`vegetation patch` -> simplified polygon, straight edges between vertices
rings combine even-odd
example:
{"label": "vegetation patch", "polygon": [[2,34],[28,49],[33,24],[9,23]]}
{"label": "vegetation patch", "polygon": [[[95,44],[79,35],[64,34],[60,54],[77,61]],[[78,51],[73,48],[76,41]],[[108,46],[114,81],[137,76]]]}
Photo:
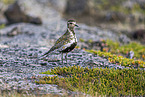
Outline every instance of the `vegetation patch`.
{"label": "vegetation patch", "polygon": [[107,58],[109,62],[115,64],[127,67],[135,67],[139,68],[137,67],[144,68],[145,68],[145,62],[141,60],[137,60],[126,58],[123,57],[123,56],[112,54],[109,52],[104,52],[93,50],[86,50],[86,51],[96,54],[101,57]]}
{"label": "vegetation patch", "polygon": [[68,89],[74,91],[80,91],[95,96],[99,95],[114,96],[141,96],[145,95],[145,80],[144,82],[145,76],[145,72],[144,70],[136,69],[126,69],[118,70],[120,69],[115,70],[114,68],[110,69],[108,68],[104,69],[94,68],[91,69],[87,67],[84,68],[79,66],[71,66],[69,67],[61,67],[63,68],[57,67],[55,68],[41,73],[44,74],[48,74],[52,75],[56,74],[57,76],[50,77],[46,76],[40,79],[35,83],[42,84],[55,84],[65,89]]}
{"label": "vegetation patch", "polygon": [[138,3],[137,2],[130,6],[130,8],[129,8],[125,6],[123,6],[123,2],[124,4],[126,0],[116,0],[118,1],[114,0],[104,0],[98,1],[100,0],[93,0],[96,2],[93,4],[98,5],[96,7],[97,9],[111,11],[116,12],[120,12],[126,14],[135,14],[136,12],[140,13],[145,14],[144,10],[142,5]]}
{"label": "vegetation patch", "polygon": [[[118,43],[120,42],[114,42],[111,40],[103,40],[99,41],[96,41],[101,44],[97,45],[98,47],[98,49],[93,50],[95,49],[88,50],[84,49],[88,52],[93,53],[101,57],[108,59],[109,62],[114,64],[123,66],[128,67],[134,67],[139,68],[137,67],[144,68],[145,68],[145,45],[139,44],[141,43],[133,42],[132,42],[128,44],[122,45]],[[131,51],[135,52],[134,53],[134,55],[132,59],[128,58],[126,58],[128,54]],[[85,40],[81,39],[80,38],[81,42],[85,42],[83,41]],[[101,48],[99,48],[99,45],[101,45]],[[90,43],[93,41],[89,42]]]}
{"label": "vegetation patch", "polygon": [[[125,55],[128,54],[129,51],[133,51],[134,53],[134,58],[139,59],[145,60],[145,45],[139,44],[141,43],[134,42],[128,43],[130,44],[123,45],[121,46],[118,42],[114,42],[111,40],[107,40],[106,43],[110,49],[110,52],[114,54],[121,54]],[[106,51],[105,48],[104,51]]]}
{"label": "vegetation patch", "polygon": [[11,4],[16,0],[2,0],[0,1],[7,5],[7,4]]}
{"label": "vegetation patch", "polygon": [[1,24],[0,26],[0,30],[1,29],[5,28],[5,24]]}

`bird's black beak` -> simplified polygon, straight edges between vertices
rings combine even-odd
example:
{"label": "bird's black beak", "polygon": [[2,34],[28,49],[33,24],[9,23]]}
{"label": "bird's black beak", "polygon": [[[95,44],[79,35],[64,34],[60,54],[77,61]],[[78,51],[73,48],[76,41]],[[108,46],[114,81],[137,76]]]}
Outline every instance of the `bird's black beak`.
{"label": "bird's black beak", "polygon": [[80,27],[76,24],[75,25],[76,27]]}

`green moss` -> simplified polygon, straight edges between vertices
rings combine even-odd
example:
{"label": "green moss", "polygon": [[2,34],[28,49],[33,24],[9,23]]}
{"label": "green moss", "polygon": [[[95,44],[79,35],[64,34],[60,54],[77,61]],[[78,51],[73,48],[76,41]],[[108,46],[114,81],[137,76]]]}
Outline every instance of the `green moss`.
{"label": "green moss", "polygon": [[89,39],[88,42],[91,43],[94,41],[91,39]]}
{"label": "green moss", "polygon": [[121,65],[127,67],[136,67],[145,68],[145,62],[141,60],[135,60],[127,58],[124,58],[123,56],[112,54],[109,52],[104,52],[92,50],[86,50],[86,51],[99,55],[101,57],[107,58],[109,62],[114,64]]}
{"label": "green moss", "polygon": [[95,1],[94,5],[96,5],[97,9],[110,11],[114,12],[118,12],[126,14],[133,14],[137,12],[145,14],[143,7],[142,9],[141,6],[137,3],[136,3],[131,7],[133,8],[127,8],[124,6],[122,6],[123,2],[127,1],[125,0],[116,0],[118,1],[114,0],[104,0],[98,1],[100,0],[93,0]]}
{"label": "green moss", "polygon": [[144,8],[143,10],[139,4],[134,4],[134,5],[132,9],[132,13],[140,12],[141,13],[145,14]]}
{"label": "green moss", "polygon": [[11,4],[16,0],[0,0],[5,4]]}
{"label": "green moss", "polygon": [[0,26],[0,30],[1,29],[5,28],[5,24],[1,24]]}
{"label": "green moss", "polygon": [[107,40],[106,42],[110,49],[110,51],[111,53],[119,55],[119,54],[123,54],[124,56],[128,54],[127,53],[130,51],[133,51],[134,53],[134,58],[145,60],[145,45],[141,45],[141,44],[136,42],[132,42],[128,44],[124,45],[121,46],[118,42],[114,42],[110,40]]}
{"label": "green moss", "polygon": [[[145,45],[139,44],[141,43],[134,42],[128,43],[130,44],[121,45],[117,42],[114,42],[111,40],[104,41],[103,39],[103,43],[104,43],[108,46],[104,48],[103,49],[103,53],[102,51],[94,50],[87,50],[85,51],[90,52],[96,54],[100,56],[108,59],[108,61],[114,64],[116,64],[128,67],[136,67],[145,68],[145,61],[144,63],[145,57]],[[135,52],[134,53],[134,55],[133,59],[126,58],[126,55],[131,51]]]}
{"label": "green moss", "polygon": [[84,42],[84,39],[83,38],[79,38],[79,39],[80,42]]}
{"label": "green moss", "polygon": [[114,50],[118,49],[120,47],[119,42],[114,42],[111,40],[107,40],[106,43],[111,50],[113,49]]}
{"label": "green moss", "polygon": [[[36,81],[36,83],[41,84],[55,84],[65,89],[68,89],[74,91],[79,91],[90,94],[94,96],[100,95],[113,96],[121,96],[119,95],[125,96],[134,95],[132,96],[143,95],[141,96],[145,95],[145,80],[144,82],[145,75],[145,71],[138,69],[129,69],[115,70],[114,68],[112,69],[107,68],[105,69],[94,68],[90,69],[87,67],[83,68],[79,66],[73,66],[71,67],[61,67],[63,68],[57,67],[55,68],[50,71],[42,72],[42,74],[56,74],[57,76],[52,77],[48,77],[46,76],[42,78],[38,81]],[[58,77],[61,76],[63,77]]]}

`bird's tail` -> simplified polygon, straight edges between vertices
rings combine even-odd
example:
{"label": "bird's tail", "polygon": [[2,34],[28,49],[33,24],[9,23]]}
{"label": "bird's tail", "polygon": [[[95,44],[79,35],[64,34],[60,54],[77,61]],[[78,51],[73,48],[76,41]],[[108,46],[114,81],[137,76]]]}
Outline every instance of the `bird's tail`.
{"label": "bird's tail", "polygon": [[49,51],[40,56],[39,59],[42,59],[44,55],[45,57],[47,55],[48,56],[51,52],[55,50],[55,47],[52,47]]}
{"label": "bird's tail", "polygon": [[44,54],[40,56],[42,57],[49,54],[51,52],[49,51]]}
{"label": "bird's tail", "polygon": [[48,56],[51,51],[49,51],[45,53],[39,57],[38,58],[38,59],[42,59],[43,57],[47,55]]}

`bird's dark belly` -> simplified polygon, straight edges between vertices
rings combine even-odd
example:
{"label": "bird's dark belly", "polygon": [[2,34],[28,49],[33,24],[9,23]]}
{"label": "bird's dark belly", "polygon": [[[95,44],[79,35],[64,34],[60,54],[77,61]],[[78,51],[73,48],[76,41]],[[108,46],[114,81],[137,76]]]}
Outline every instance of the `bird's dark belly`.
{"label": "bird's dark belly", "polygon": [[67,49],[65,49],[61,51],[60,52],[64,53],[69,52],[73,50],[77,44],[77,42],[74,43],[70,45],[72,46],[65,48]]}

